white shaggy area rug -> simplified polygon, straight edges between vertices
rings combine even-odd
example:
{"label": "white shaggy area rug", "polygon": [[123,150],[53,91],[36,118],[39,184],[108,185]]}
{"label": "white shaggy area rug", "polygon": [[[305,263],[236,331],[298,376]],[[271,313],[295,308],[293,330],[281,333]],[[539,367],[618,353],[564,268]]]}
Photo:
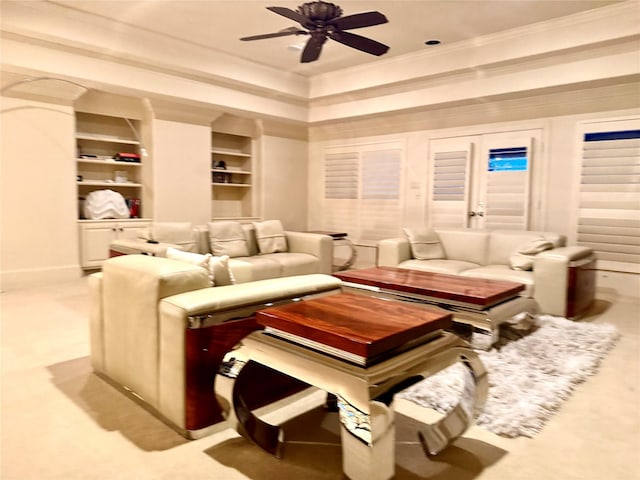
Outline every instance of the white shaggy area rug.
{"label": "white shaggy area rug", "polygon": [[[479,354],[487,370],[489,384],[487,402],[476,423],[494,433],[507,437],[532,436],[539,432],[577,385],[596,373],[601,360],[613,346],[620,335],[614,325],[575,322],[563,318],[538,315],[531,331],[515,341],[499,342],[500,346]],[[418,404],[444,413],[457,404],[462,394],[464,367],[458,363],[402,391],[399,396]]]}

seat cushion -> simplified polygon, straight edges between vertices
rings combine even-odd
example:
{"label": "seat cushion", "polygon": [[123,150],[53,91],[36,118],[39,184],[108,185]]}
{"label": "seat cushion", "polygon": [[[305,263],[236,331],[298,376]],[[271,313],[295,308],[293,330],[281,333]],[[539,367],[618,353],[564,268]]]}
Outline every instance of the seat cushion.
{"label": "seat cushion", "polygon": [[398,268],[402,268],[418,270],[435,273],[452,274],[454,275],[470,269],[478,268],[479,264],[464,261],[443,259],[423,260],[416,260],[414,259],[402,262],[398,265]]}
{"label": "seat cushion", "polygon": [[251,265],[251,280],[254,281],[282,277],[282,264],[270,255],[257,255],[255,256],[237,257],[234,259],[235,263],[243,262]]}
{"label": "seat cushion", "polygon": [[311,254],[288,252],[283,253],[271,254],[266,256],[278,262],[281,266],[281,276],[291,276],[318,273],[319,269],[319,259]]}

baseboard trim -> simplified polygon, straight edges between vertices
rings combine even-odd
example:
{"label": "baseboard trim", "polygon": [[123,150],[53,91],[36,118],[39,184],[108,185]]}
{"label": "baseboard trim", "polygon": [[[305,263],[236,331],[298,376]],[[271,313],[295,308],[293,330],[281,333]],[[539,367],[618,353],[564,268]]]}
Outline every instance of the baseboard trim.
{"label": "baseboard trim", "polygon": [[52,267],[0,271],[0,290],[5,291],[31,287],[75,280],[82,276],[82,270],[79,264]]}

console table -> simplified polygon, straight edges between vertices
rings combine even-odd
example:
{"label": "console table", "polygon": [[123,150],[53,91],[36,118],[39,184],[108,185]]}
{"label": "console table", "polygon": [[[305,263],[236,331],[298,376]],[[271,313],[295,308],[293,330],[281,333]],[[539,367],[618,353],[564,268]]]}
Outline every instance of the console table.
{"label": "console table", "polygon": [[466,366],[465,388],[460,403],[436,423],[422,425],[419,437],[430,454],[438,454],[454,439],[463,434],[482,409],[487,395],[486,370],[476,354],[463,339],[442,330],[451,323],[451,314],[432,311],[403,302],[385,300],[348,293],[341,293],[312,300],[261,310],[256,317],[257,322],[265,326],[265,331],[253,332],[242,340],[242,345],[233,355],[245,361],[236,377],[233,388],[233,407],[241,431],[268,452],[278,455],[282,447],[283,434],[278,426],[271,425],[256,417],[250,410],[246,391],[254,395],[253,380],[267,367],[321,389],[336,396],[339,411],[344,473],[352,480],[388,480],[395,472],[395,436],[393,398],[395,393],[459,361]]}

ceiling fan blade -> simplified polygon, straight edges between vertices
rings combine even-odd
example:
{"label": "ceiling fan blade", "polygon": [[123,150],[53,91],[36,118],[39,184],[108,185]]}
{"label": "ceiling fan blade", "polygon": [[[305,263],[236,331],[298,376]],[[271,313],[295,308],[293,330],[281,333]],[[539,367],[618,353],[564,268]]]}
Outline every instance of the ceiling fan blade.
{"label": "ceiling fan blade", "polygon": [[374,40],[358,35],[347,32],[339,31],[329,32],[329,37],[337,42],[373,55],[380,56],[387,52],[389,48],[388,46]]}
{"label": "ceiling fan blade", "polygon": [[322,48],[323,44],[326,42],[327,38],[322,32],[312,32],[311,37],[308,41],[302,53],[301,58],[301,63],[307,63],[312,62],[318,59],[320,55]]}
{"label": "ceiling fan blade", "polygon": [[309,22],[309,19],[297,12],[285,7],[265,7],[269,10],[273,12],[295,21],[307,28],[313,27],[313,24]]}
{"label": "ceiling fan blade", "polygon": [[297,29],[296,27],[292,29],[288,29],[283,31],[273,33],[250,36],[240,38],[240,40],[245,41],[249,41],[265,39],[285,36],[294,35],[305,35],[309,33],[304,30]]}
{"label": "ceiling fan blade", "polygon": [[350,15],[343,17],[339,17],[326,23],[333,25],[341,30],[356,29],[386,23],[388,22],[387,18],[381,13],[376,11],[367,12]]}

